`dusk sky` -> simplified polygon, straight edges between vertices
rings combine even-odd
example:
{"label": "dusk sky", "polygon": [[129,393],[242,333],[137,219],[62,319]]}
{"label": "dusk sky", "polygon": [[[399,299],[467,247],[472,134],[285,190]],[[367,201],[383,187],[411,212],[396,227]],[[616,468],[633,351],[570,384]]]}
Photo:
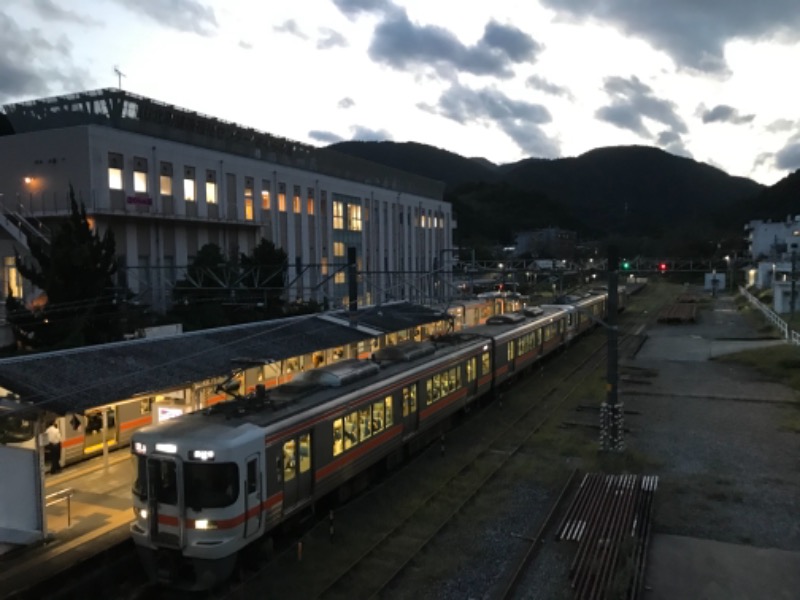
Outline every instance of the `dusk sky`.
{"label": "dusk sky", "polygon": [[115,65],[123,72],[122,87],[131,92],[319,147],[341,140],[414,141],[502,164],[528,157],[569,157],[598,147],[636,144],[653,146],[714,165],[729,173],[771,184],[800,167],[800,100],[797,69],[800,64],[800,1],[791,0],[496,0],[480,2],[464,0],[3,0],[0,10],[0,104],[118,85]]}

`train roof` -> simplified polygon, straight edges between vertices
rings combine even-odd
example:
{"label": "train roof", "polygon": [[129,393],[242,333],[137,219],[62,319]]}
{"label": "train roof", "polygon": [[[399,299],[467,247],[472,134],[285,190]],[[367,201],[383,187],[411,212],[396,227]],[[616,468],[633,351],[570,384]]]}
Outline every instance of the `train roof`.
{"label": "train roof", "polygon": [[273,362],[325,349],[347,345],[388,333],[439,321],[446,317],[439,311],[405,302],[392,302],[380,306],[364,307],[352,315],[339,311],[250,323],[150,339],[142,339],[0,359],[0,385],[18,395],[33,406],[56,413],[79,412],[128,398],[186,386],[199,381],[227,375],[244,357],[249,362]]}

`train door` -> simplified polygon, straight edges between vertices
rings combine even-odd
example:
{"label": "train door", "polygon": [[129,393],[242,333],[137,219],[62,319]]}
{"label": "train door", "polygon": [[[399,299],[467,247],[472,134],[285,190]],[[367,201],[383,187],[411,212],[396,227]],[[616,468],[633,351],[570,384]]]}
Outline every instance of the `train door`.
{"label": "train door", "polygon": [[245,537],[249,537],[258,532],[261,526],[262,516],[262,491],[263,487],[261,475],[260,460],[260,454],[253,454],[247,458],[246,467],[245,494]]}
{"label": "train door", "polygon": [[410,433],[416,431],[418,426],[417,382],[407,386],[402,389],[402,403],[403,425],[404,433]]}
{"label": "train door", "polygon": [[283,476],[284,506],[289,507],[311,496],[312,492],[311,445],[311,432],[307,432],[286,440],[283,444]]}
{"label": "train door", "polygon": [[508,340],[507,347],[507,354],[508,368],[509,372],[513,372],[515,370],[516,362],[516,346],[517,348],[516,340]]}
{"label": "train door", "polygon": [[117,413],[115,405],[95,410],[87,411],[85,415],[86,420],[85,425],[84,454],[91,454],[102,451],[104,440],[109,447],[117,445]]}

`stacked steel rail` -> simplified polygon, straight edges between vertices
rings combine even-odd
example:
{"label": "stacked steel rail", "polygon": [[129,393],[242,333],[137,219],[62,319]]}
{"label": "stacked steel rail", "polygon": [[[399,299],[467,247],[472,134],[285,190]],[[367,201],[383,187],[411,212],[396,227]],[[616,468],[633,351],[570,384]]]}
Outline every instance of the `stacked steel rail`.
{"label": "stacked steel rail", "polygon": [[586,474],[574,499],[556,533],[557,540],[578,541],[578,549],[570,569],[571,583],[577,599],[601,600],[605,598],[627,598],[631,600],[638,598],[642,585],[647,547],[649,542],[653,500],[658,481],[657,476]]}

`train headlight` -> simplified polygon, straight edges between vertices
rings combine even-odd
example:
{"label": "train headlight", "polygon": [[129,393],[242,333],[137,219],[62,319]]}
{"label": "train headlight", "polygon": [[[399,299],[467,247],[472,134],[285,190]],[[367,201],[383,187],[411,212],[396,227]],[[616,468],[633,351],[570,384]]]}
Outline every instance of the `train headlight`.
{"label": "train headlight", "polygon": [[142,520],[146,520],[148,516],[148,511],[146,508],[136,509],[135,507],[134,511],[136,516],[142,519]]}
{"label": "train headlight", "polygon": [[207,519],[199,519],[195,521],[195,528],[199,530],[207,530],[216,529],[217,527],[215,522]]}

